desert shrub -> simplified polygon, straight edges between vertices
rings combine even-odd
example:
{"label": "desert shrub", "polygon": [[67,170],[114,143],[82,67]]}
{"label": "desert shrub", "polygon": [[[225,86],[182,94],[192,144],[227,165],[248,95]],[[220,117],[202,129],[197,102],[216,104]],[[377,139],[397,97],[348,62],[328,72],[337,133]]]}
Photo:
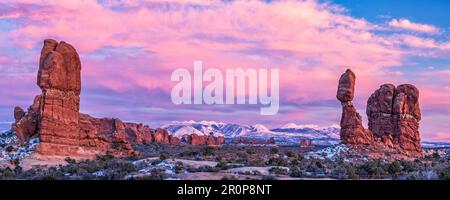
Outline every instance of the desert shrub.
{"label": "desert shrub", "polygon": [[13,170],[8,167],[7,168],[1,169],[0,170],[0,179],[3,180],[13,179],[17,176],[16,175]]}
{"label": "desert shrub", "polygon": [[391,163],[387,166],[387,169],[388,173],[393,174],[397,174],[401,172],[402,172],[402,167],[400,163],[401,162],[395,161]]}
{"label": "desert shrub", "polygon": [[448,167],[444,169],[444,170],[439,173],[439,179],[446,180],[450,180],[450,166],[448,166]]}
{"label": "desert shrub", "polygon": [[273,167],[269,169],[270,172],[278,175],[284,175],[288,174],[288,170],[284,168],[277,167]]}
{"label": "desert shrub", "polygon": [[321,169],[325,167],[323,165],[320,161],[316,161],[315,163],[316,167]]}
{"label": "desert shrub", "polygon": [[174,169],[175,173],[176,173],[178,174],[183,172],[184,170],[184,166],[182,162],[176,162],[176,165],[175,163]]}
{"label": "desert shrub", "polygon": [[402,167],[404,172],[408,172],[421,171],[423,168],[423,164],[419,161],[410,161],[403,160],[399,161]]}
{"label": "desert shrub", "polygon": [[287,151],[286,154],[287,157],[295,157],[295,153],[291,151]]}
{"label": "desert shrub", "polygon": [[259,158],[254,159],[250,160],[248,164],[251,166],[265,166],[266,164],[264,160]]}
{"label": "desert shrub", "polygon": [[277,154],[279,152],[278,148],[274,147],[270,149],[270,153],[273,154]]}
{"label": "desert shrub", "polygon": [[305,159],[304,155],[300,154],[299,154],[297,158],[300,162],[301,161],[305,160]]}
{"label": "desert shrub", "polygon": [[268,165],[279,166],[288,166],[288,161],[282,158],[271,158],[270,160],[269,158]]}
{"label": "desert shrub", "polygon": [[303,177],[303,173],[300,169],[299,167],[292,167],[291,166],[289,175],[292,177]]}
{"label": "desert shrub", "polygon": [[214,155],[216,151],[217,150],[213,147],[208,146],[208,147],[203,148],[201,151],[201,153],[205,156]]}
{"label": "desert shrub", "polygon": [[170,157],[169,153],[165,152],[160,153],[160,157],[159,155],[160,160],[165,160],[169,158],[170,158]]}
{"label": "desert shrub", "polygon": [[359,166],[357,172],[361,175],[366,175],[370,177],[376,177],[378,178],[382,176],[386,173],[383,168],[383,166],[380,162],[380,160],[371,160],[367,162],[366,162]]}
{"label": "desert shrub", "polygon": [[14,147],[13,146],[10,146],[6,147],[5,151],[8,153],[12,152],[14,149]]}
{"label": "desert shrub", "polygon": [[149,175],[134,177],[130,179],[134,180],[163,180],[167,178],[168,177],[162,169],[155,169],[157,168],[153,169]]}
{"label": "desert shrub", "polygon": [[215,160],[219,162],[223,161],[225,159],[221,156],[216,156]]}
{"label": "desert shrub", "polygon": [[237,162],[242,163],[248,163],[249,159],[249,155],[245,152],[238,152],[237,155]]}
{"label": "desert shrub", "polygon": [[151,163],[151,165],[155,165],[159,164],[164,160],[157,159],[155,161],[154,159]]}
{"label": "desert shrub", "polygon": [[295,159],[290,162],[290,163],[292,166],[296,166],[300,165],[300,161],[297,159]]}
{"label": "desert shrub", "polygon": [[69,157],[66,157],[64,160],[69,164],[76,164],[76,160]]}
{"label": "desert shrub", "polygon": [[193,157],[198,155],[200,153],[196,151],[183,151],[185,152],[181,152],[177,155],[180,157]]}
{"label": "desert shrub", "polygon": [[254,154],[257,152],[253,149],[247,149],[246,152],[248,154]]}
{"label": "desert shrub", "polygon": [[346,166],[346,175],[348,179],[352,179],[354,180],[359,179],[359,177],[356,172],[355,168],[351,165],[347,165],[349,166]]}
{"label": "desert shrub", "polygon": [[225,170],[229,168],[228,165],[228,163],[226,162],[222,162],[224,161],[217,163],[216,168],[218,168],[222,170]]}

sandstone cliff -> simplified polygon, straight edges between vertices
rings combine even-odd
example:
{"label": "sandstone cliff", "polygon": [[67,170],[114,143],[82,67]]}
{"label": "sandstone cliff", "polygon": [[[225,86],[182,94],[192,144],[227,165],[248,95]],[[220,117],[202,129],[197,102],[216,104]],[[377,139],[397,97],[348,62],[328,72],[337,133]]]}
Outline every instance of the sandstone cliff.
{"label": "sandstone cliff", "polygon": [[[125,123],[118,119],[106,118],[96,118],[80,113],[81,75],[81,64],[79,56],[74,47],[67,43],[48,39],[44,43],[41,53],[37,78],[37,84],[41,89],[42,93],[36,97],[33,103],[26,112],[17,106],[14,110],[15,123],[11,127],[23,143],[35,134],[39,134],[40,143],[38,147],[38,153],[45,155],[55,155],[89,157],[101,154],[110,153],[117,156],[127,156],[139,153],[133,149],[133,144],[147,144],[152,143],[177,145],[181,142],[179,138],[169,136],[167,131],[162,129],[153,129],[146,125],[133,123]],[[214,143],[206,139],[199,142],[194,138],[191,144],[200,145]],[[219,139],[213,138],[215,144],[224,143]]]}

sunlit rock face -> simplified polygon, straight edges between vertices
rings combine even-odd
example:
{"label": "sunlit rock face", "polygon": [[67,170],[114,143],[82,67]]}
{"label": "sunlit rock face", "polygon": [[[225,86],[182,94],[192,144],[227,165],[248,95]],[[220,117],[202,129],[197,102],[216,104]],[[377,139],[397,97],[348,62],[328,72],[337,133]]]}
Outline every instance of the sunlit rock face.
{"label": "sunlit rock face", "polygon": [[[37,84],[41,89],[42,93],[36,96],[33,103],[26,112],[20,107],[14,108],[14,115],[15,121],[12,128],[22,143],[38,133],[40,141],[37,151],[43,155],[53,155],[87,157],[105,154],[111,154],[117,156],[127,156],[139,154],[133,148],[132,144],[148,144],[153,143],[166,145],[170,144],[175,145],[180,144],[180,139],[169,135],[165,129],[153,129],[146,125],[134,123],[127,123],[115,118],[96,118],[80,113],[81,75],[81,62],[78,54],[73,46],[65,42],[58,42],[48,38],[44,42],[40,57],[37,79]],[[203,136],[198,138],[194,137],[188,140],[191,145],[219,145],[225,142],[223,137]]]}
{"label": "sunlit rock face", "polygon": [[[421,118],[421,114],[419,104],[419,91],[414,85],[406,84],[395,86],[391,84],[384,84],[370,96],[367,102],[366,112],[368,117],[369,124],[368,129],[364,128],[360,114],[356,110],[352,103],[354,96],[356,75],[348,68],[339,80],[337,95],[337,99],[341,102],[343,109],[341,120],[341,130],[340,132],[341,142],[350,146],[367,146],[367,149],[372,149],[375,151],[386,149],[390,151],[394,150],[399,154],[414,157],[419,157],[424,154],[420,145],[419,122]],[[380,153],[379,156],[385,156],[385,154]]]}

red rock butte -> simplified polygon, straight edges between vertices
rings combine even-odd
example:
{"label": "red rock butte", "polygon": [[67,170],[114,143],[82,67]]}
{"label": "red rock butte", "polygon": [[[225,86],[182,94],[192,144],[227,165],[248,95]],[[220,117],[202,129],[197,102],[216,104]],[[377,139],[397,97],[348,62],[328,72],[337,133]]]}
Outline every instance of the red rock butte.
{"label": "red rock butte", "polygon": [[420,145],[419,124],[421,117],[419,102],[419,91],[415,86],[408,84],[404,84],[396,87],[391,84],[384,84],[369,97],[367,104],[367,114],[370,127],[366,130],[362,124],[362,118],[353,105],[354,92],[356,76],[349,68],[340,78],[337,93],[337,98],[342,104],[341,130],[340,132],[341,142],[351,147],[365,150],[369,157],[385,157],[395,155],[401,155],[409,157],[423,157],[423,151]]}
{"label": "red rock butte", "polygon": [[[167,131],[162,129],[153,129],[146,125],[133,123],[126,123],[118,119],[110,118],[96,118],[80,113],[81,73],[81,64],[79,56],[74,47],[64,41],[58,42],[47,38],[41,51],[37,80],[37,84],[43,92],[35,98],[33,103],[26,112],[17,106],[14,110],[15,123],[11,126],[13,130],[23,143],[32,136],[38,134],[40,141],[37,151],[43,155],[54,155],[67,156],[90,157],[110,153],[116,156],[125,156],[134,155],[139,153],[133,148],[133,144],[148,144],[152,143],[180,145],[180,139],[169,135]],[[202,136],[193,135],[187,137],[186,142],[193,145],[221,145],[224,141],[224,137]]]}

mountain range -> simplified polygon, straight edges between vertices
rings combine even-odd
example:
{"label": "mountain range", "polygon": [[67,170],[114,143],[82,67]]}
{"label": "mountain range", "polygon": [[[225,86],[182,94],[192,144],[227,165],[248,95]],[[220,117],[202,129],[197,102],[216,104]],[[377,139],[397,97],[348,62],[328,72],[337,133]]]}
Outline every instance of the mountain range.
{"label": "mountain range", "polygon": [[234,138],[241,137],[254,140],[268,140],[271,138],[275,139],[276,144],[289,145],[298,145],[301,140],[310,140],[316,145],[330,145],[339,143],[339,126],[335,125],[328,127],[321,127],[314,125],[299,125],[292,123],[290,123],[278,128],[270,129],[261,124],[251,125],[227,123],[211,121],[202,121],[198,122],[190,120],[192,121],[175,121],[161,127],[167,130],[169,134],[178,137],[185,135],[197,134],[198,135],[208,135],[212,134],[216,136],[224,136],[228,142]]}

